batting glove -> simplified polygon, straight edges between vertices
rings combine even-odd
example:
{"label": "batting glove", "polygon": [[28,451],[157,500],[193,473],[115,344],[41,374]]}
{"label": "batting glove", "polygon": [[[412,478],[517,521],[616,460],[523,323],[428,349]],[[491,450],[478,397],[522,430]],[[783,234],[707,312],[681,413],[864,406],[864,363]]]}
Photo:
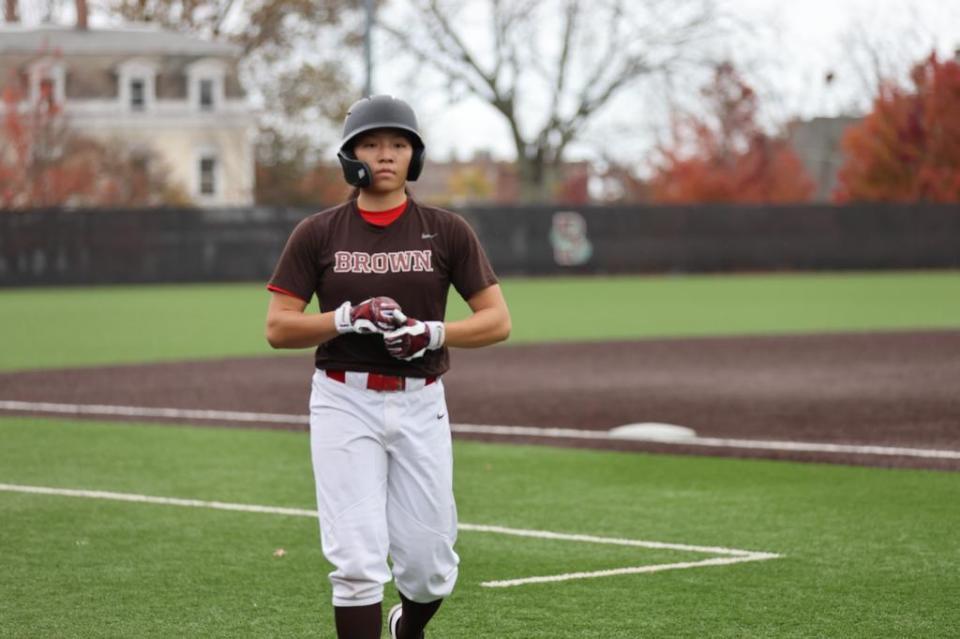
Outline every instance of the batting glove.
{"label": "batting glove", "polygon": [[443,346],[445,336],[444,325],[442,321],[422,321],[410,318],[400,328],[384,333],[384,343],[389,353],[395,358],[407,361],[423,357],[428,350],[436,350]]}
{"label": "batting glove", "polygon": [[368,299],[354,306],[348,300],[336,309],[334,318],[336,329],[339,334],[356,333],[362,334],[381,333],[392,329],[401,324],[402,320],[395,317],[395,313],[400,312],[400,305],[389,297],[382,296]]}

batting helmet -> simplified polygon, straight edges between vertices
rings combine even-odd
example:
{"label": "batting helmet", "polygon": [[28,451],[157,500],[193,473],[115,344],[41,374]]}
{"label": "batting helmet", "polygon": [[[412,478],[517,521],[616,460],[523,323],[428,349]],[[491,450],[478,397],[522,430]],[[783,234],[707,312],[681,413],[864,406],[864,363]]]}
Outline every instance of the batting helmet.
{"label": "batting helmet", "polygon": [[413,148],[413,153],[406,177],[407,181],[414,181],[418,178],[423,166],[425,149],[414,111],[406,102],[388,95],[376,95],[361,99],[353,104],[348,111],[344,123],[342,138],[338,154],[346,182],[354,186],[364,187],[372,185],[372,172],[369,166],[357,159],[353,149],[355,138],[362,133],[376,129],[388,128],[401,130],[410,138]]}

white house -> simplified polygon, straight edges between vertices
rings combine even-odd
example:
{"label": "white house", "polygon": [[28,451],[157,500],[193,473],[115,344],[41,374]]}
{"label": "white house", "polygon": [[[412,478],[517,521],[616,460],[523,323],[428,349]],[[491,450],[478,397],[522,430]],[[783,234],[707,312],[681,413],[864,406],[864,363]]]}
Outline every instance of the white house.
{"label": "white house", "polygon": [[238,78],[239,47],[166,30],[153,25],[133,24],[115,28],[84,29],[50,25],[31,27],[13,24],[0,26],[0,83],[18,77],[31,100],[38,99],[44,87],[64,109],[72,129],[89,137],[120,141],[134,149],[152,150],[170,169],[169,182],[178,183],[200,206],[247,205],[253,203],[255,121]]}

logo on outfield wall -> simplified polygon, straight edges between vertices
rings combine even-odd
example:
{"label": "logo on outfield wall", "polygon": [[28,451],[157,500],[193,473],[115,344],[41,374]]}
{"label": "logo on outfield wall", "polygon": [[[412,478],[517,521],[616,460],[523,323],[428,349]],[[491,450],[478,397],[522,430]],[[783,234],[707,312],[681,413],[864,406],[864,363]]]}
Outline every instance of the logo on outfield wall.
{"label": "logo on outfield wall", "polygon": [[587,236],[587,226],[585,218],[577,212],[569,211],[554,212],[549,238],[553,251],[554,259],[557,265],[564,266],[577,266],[587,263],[592,256],[593,248]]}

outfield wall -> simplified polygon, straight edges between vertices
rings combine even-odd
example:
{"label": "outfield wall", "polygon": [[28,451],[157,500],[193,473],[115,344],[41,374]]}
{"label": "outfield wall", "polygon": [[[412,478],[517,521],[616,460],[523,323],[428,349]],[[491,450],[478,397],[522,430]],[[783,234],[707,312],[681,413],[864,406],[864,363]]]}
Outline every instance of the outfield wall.
{"label": "outfield wall", "polygon": [[[634,273],[805,270],[960,268],[960,205],[873,204],[838,207],[818,205],[775,206],[575,207],[545,205],[513,208],[466,207],[459,210],[477,231],[497,271],[504,275],[545,275],[569,273]],[[312,211],[257,207],[208,210],[41,210],[25,212],[0,211],[0,286],[142,282],[235,281],[267,279],[292,227]]]}

